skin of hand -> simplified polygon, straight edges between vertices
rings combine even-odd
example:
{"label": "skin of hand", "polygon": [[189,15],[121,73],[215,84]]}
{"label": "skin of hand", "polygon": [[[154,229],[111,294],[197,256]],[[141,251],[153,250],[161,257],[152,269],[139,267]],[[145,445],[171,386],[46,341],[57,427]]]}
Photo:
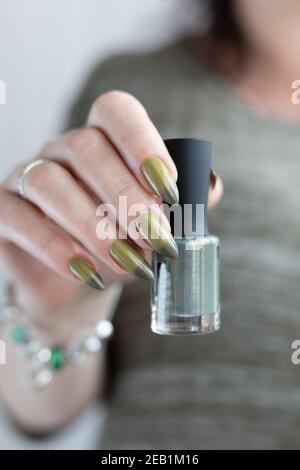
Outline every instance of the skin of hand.
{"label": "skin of hand", "polygon": [[[175,202],[178,197],[176,185],[177,172],[161,137],[141,104],[133,96],[121,91],[111,91],[99,97],[92,105],[85,128],[73,130],[46,144],[36,157],[46,161],[32,168],[23,179],[26,199],[21,198],[16,188],[18,177],[24,165],[18,165],[0,187],[0,263],[6,278],[14,284],[18,303],[41,327],[47,343],[54,344],[61,339],[62,329],[68,335],[75,331],[74,316],[83,318],[88,326],[95,314],[105,315],[105,309],[110,308],[110,301],[104,301],[110,289],[100,290],[115,280],[129,283],[133,274],[151,280],[150,262],[152,248],[169,256],[176,256],[173,239],[163,218],[163,225],[157,222],[158,210],[153,219],[164,235],[162,244],[143,235],[138,239],[131,241],[132,220],[128,217],[128,226],[118,220],[123,239],[98,239],[96,210],[100,203],[109,203],[117,208],[119,196],[127,196],[128,204],[141,203],[147,208],[162,201]],[[38,394],[23,388],[22,384],[28,365],[8,340],[7,354],[10,366],[1,369],[0,394],[4,404],[18,425],[30,433],[39,434],[50,432],[63,426],[99,395],[99,386],[105,383],[105,351],[87,358],[83,366],[65,368],[55,380],[54,386]],[[222,181],[212,172],[208,204],[211,208],[222,196]],[[149,225],[149,211],[143,214],[141,226]],[[96,294],[97,308],[86,307]]]}
{"label": "skin of hand", "polygon": [[[98,289],[115,279],[127,280],[129,273],[145,279],[153,278],[149,262],[152,248],[169,256],[177,256],[174,241],[159,205],[163,200],[169,203],[177,203],[178,193],[176,185],[177,171],[161,137],[141,103],[134,97],[123,91],[113,90],[98,97],[92,105],[85,128],[73,130],[45,144],[36,158],[46,161],[32,168],[23,179],[26,199],[20,197],[16,188],[16,182],[23,165],[16,167],[0,187],[0,253],[2,270],[9,280],[13,281],[21,304],[36,311],[47,312],[74,301],[86,292],[86,285]],[[156,222],[157,217],[164,236],[162,245],[158,245],[153,239],[140,236],[132,241],[133,234],[132,223],[134,217],[128,217],[126,226],[122,220],[117,220],[122,239],[99,239],[97,232],[97,206],[101,203],[112,204],[117,210],[120,196],[127,197],[128,206],[137,203],[143,204],[147,210],[146,214]],[[212,172],[209,199],[209,207],[217,203],[222,194],[222,181]],[[106,220],[109,225],[111,220],[106,215]],[[154,203],[155,211],[149,211]]]}

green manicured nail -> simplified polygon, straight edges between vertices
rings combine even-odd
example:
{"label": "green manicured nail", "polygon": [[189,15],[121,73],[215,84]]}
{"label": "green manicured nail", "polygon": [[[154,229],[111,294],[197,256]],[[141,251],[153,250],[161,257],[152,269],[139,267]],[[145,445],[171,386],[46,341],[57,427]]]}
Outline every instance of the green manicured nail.
{"label": "green manicured nail", "polygon": [[99,273],[89,263],[79,256],[75,256],[70,260],[68,265],[71,272],[80,280],[86,284],[90,287],[94,289],[103,290],[104,288],[104,284],[102,279]]}
{"label": "green manicured nail", "polygon": [[142,279],[152,280],[154,276],[152,270],[150,266],[144,257],[129,243],[125,240],[116,240],[112,242],[110,249],[110,253],[113,259],[124,269],[128,272],[133,274]]}
{"label": "green manicured nail", "polygon": [[155,156],[149,156],[143,163],[141,167],[142,172],[145,178],[155,193],[165,202],[169,204],[178,204],[179,200],[179,194],[177,186],[174,180],[166,166],[162,161],[162,160]]}
{"label": "green manicured nail", "polygon": [[177,246],[168,226],[165,224],[159,216],[152,212],[145,212],[139,216],[136,222],[139,231],[145,240],[149,245],[152,249],[163,256],[174,258],[178,258],[178,250]]}

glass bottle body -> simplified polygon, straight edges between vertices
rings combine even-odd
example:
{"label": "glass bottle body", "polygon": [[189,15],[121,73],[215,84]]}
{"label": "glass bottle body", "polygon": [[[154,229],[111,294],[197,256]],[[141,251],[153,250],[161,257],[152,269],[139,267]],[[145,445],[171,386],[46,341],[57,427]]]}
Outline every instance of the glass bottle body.
{"label": "glass bottle body", "polygon": [[153,261],[154,280],[152,290],[151,307],[152,311],[151,328],[153,332],[160,334],[178,335],[191,334],[207,334],[217,331],[220,326],[219,250],[219,239],[212,235],[202,237],[177,239],[176,243],[178,247],[179,255],[177,259],[167,258],[154,254]]}

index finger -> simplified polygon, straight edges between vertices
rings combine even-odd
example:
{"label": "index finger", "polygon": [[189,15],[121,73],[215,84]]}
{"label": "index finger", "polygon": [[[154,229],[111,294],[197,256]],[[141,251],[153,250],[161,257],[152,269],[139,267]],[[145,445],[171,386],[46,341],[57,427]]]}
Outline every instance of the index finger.
{"label": "index finger", "polygon": [[129,168],[143,187],[150,192],[155,193],[165,202],[171,204],[178,203],[179,197],[176,183],[177,175],[177,171],[174,163],[167,149],[161,136],[151,120],[142,104],[133,96],[125,92],[116,90],[101,95],[94,103],[91,109],[88,119],[88,126],[98,127],[105,133],[126,163]]}

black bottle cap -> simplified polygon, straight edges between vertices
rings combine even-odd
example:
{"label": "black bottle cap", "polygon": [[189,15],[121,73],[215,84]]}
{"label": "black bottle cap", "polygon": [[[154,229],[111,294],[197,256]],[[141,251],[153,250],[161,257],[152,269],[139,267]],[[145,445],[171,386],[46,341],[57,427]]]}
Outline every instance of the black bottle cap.
{"label": "black bottle cap", "polygon": [[[197,139],[186,139],[170,139],[165,141],[168,150],[178,170],[178,179],[177,184],[179,192],[179,202],[182,212],[182,228],[183,236],[204,236],[208,234],[207,217],[207,204],[210,178],[211,160],[211,142],[207,140]],[[197,215],[197,205],[203,205],[204,212],[202,217],[200,217],[200,224]],[[174,221],[170,220],[174,235],[177,235],[174,229]]]}

